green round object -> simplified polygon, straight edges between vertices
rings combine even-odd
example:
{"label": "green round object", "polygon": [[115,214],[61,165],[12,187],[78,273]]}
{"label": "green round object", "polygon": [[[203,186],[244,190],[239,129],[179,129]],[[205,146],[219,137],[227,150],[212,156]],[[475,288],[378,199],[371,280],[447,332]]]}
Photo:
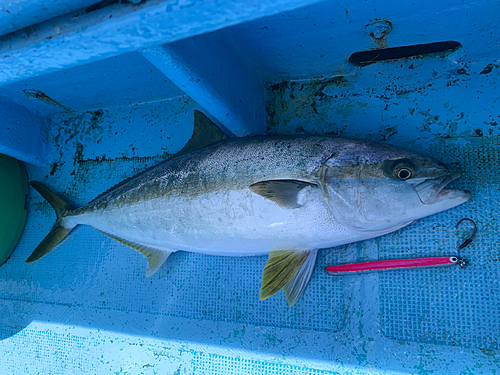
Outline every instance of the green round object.
{"label": "green round object", "polygon": [[28,192],[28,183],[26,171],[22,162],[4,155],[0,155],[0,264],[3,264],[8,258],[16,246],[19,240],[25,225],[27,214],[25,207],[26,199],[26,195]]}

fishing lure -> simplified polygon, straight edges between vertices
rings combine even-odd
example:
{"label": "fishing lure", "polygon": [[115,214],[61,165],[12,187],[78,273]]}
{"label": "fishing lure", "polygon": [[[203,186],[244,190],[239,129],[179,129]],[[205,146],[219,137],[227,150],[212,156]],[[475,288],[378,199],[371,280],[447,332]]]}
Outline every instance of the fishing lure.
{"label": "fishing lure", "polygon": [[433,257],[406,259],[382,260],[362,262],[331,266],[325,268],[326,272],[336,275],[345,275],[364,272],[386,271],[402,269],[408,269],[451,266],[459,264],[463,269],[468,265],[468,261],[460,256],[460,251],[470,244],[477,234],[477,227],[473,220],[467,218],[463,218],[457,223],[456,228],[457,230],[462,222],[469,221],[473,226],[473,234],[462,243],[458,248],[457,255],[445,257]]}

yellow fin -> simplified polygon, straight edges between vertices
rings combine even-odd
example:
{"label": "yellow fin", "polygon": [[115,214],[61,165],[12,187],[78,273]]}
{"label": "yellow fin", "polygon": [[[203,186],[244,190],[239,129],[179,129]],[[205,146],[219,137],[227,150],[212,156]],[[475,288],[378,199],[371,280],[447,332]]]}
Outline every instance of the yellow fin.
{"label": "yellow fin", "polygon": [[304,251],[286,250],[284,251],[274,251],[269,254],[269,258],[262,275],[262,281],[260,295],[260,300],[264,300],[270,297],[276,293],[286,285],[291,280],[296,276],[309,255],[310,251]]}
{"label": "yellow fin", "polygon": [[49,203],[52,206],[56,213],[58,221],[62,218],[67,211],[74,210],[74,207],[68,203],[51,190],[41,183],[36,181],[32,181],[31,184]]}
{"label": "yellow fin", "polygon": [[74,227],[69,228],[62,225],[63,220],[68,211],[74,210],[74,207],[72,206],[43,184],[39,182],[34,181],[30,183],[49,203],[55,211],[57,218],[56,222],[49,233],[36,248],[25,262],[26,263],[31,263],[39,259],[48,253],[61,242],[64,240]]}
{"label": "yellow fin", "polygon": [[26,263],[30,263],[34,262],[42,257],[48,253],[61,242],[62,242],[71,231],[72,229],[65,228],[56,223],[48,234],[36,248],[25,262]]}
{"label": "yellow fin", "polygon": [[148,278],[155,274],[170,255],[173,252],[165,251],[156,251],[152,253],[152,254],[148,259],[148,263],[146,273],[146,278]]}
{"label": "yellow fin", "polygon": [[100,232],[119,242],[136,250],[142,254],[148,259],[148,263],[147,267],[146,276],[148,278],[155,274],[161,266],[166,260],[173,251],[168,251],[160,249],[155,248],[150,246],[131,242],[104,232]]}
{"label": "yellow fin", "polygon": [[249,187],[252,192],[272,201],[282,208],[291,209],[298,208],[302,206],[298,201],[298,195],[301,190],[309,186],[316,186],[316,185],[306,182],[295,180],[271,180],[267,181],[262,181],[254,184]]}

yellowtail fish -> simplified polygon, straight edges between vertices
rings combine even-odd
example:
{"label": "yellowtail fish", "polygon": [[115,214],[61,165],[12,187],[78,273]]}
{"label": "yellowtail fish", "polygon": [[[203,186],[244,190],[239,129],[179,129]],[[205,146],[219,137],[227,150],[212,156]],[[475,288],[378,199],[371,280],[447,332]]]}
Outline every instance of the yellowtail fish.
{"label": "yellowtail fish", "polygon": [[[173,251],[185,251],[224,256],[270,256],[263,271],[260,299],[266,299],[283,288],[289,305],[293,306],[305,290],[313,271],[318,250],[372,238],[395,231],[420,218],[446,210],[466,202],[471,196],[467,191],[445,189],[446,185],[460,176],[459,171],[431,158],[386,144],[329,136],[307,135],[283,136],[260,136],[245,138],[228,138],[200,113],[196,111],[194,136],[180,154],[118,186],[81,208],[74,208],[38,181],[31,184],[53,206],[57,215],[56,225],[25,262],[30,263],[42,257],[57,245],[78,225],[89,225],[103,233],[139,251],[148,258],[147,278],[155,273]],[[189,153],[189,149],[203,144],[202,140],[216,142]]]}

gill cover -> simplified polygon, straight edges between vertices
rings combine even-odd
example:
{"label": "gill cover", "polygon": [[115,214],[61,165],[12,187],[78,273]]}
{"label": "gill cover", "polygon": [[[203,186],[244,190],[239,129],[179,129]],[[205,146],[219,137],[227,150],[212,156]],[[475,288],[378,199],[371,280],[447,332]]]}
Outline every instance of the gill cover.
{"label": "gill cover", "polygon": [[[344,159],[344,165],[339,166],[335,160],[331,159],[327,160],[321,168],[320,179],[324,194],[330,208],[337,221],[347,228],[357,231],[381,231],[394,230],[407,225],[414,220],[409,219],[407,213],[414,207],[421,204],[411,181],[406,181],[411,178],[414,170],[410,162],[402,164],[391,165],[391,175],[387,175],[385,163],[372,157],[367,158],[352,156],[348,159]],[[412,169],[406,169],[408,165]]]}
{"label": "gill cover", "polygon": [[362,183],[365,173],[362,163],[356,163],[344,168],[342,167],[324,165],[321,169],[321,185],[323,189],[324,195],[332,212],[339,223],[348,228],[359,231],[373,230],[371,223],[373,221],[363,208],[363,199],[370,195],[375,207],[384,205],[384,202],[379,200],[374,194],[370,194],[371,190],[370,186]]}

